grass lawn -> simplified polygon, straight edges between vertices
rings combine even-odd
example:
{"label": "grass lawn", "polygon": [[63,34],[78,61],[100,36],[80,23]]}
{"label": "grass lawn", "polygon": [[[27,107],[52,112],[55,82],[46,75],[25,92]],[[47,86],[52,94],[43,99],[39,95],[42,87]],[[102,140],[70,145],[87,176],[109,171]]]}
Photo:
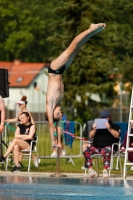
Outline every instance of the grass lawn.
{"label": "grass lawn", "polygon": [[[84,172],[85,171],[81,170],[82,165],[83,167],[84,161],[84,157],[82,156],[78,158],[73,158],[74,165],[70,162],[66,162],[67,160],[63,158],[60,159],[60,172],[63,173],[83,173],[84,176]],[[33,163],[33,161],[31,161],[31,172],[49,172],[53,173],[57,172],[56,158],[48,159],[49,158],[45,159],[41,159],[41,161],[38,168],[35,167]],[[23,162],[24,168],[21,168],[21,171],[27,171],[28,166],[28,162],[27,160],[23,160]],[[99,173],[102,173],[103,168],[102,162],[102,158],[99,158]],[[111,169],[111,174],[120,174],[120,170],[117,170],[113,169],[112,171]],[[128,166],[127,174],[132,175],[133,175],[133,171],[129,170],[130,168],[130,166]],[[116,158],[114,158],[114,164],[113,168],[115,168],[116,164]],[[9,171],[10,171],[13,165],[9,165],[8,170]],[[122,158],[122,167],[124,163],[124,158]],[[93,159],[94,163],[96,163],[96,159],[94,157]],[[96,164],[93,165],[94,169],[96,170]]]}
{"label": "grass lawn", "polygon": [[[31,162],[31,172],[56,172],[57,170],[56,162],[56,158],[43,158],[46,156],[50,156],[52,152],[51,145],[51,141],[47,125],[43,124],[39,124],[37,128],[38,140],[38,146],[37,144],[38,150],[38,156],[42,158],[41,161],[40,165],[39,163],[39,168],[35,168],[35,167],[32,160]],[[73,161],[75,165],[74,166],[71,162],[67,162],[67,159],[65,158],[61,158],[60,161],[60,172],[65,173],[83,173],[84,175],[84,171],[81,170],[81,168],[84,164],[84,158],[82,154],[81,155],[81,156],[77,158],[72,158]],[[82,145],[80,140],[76,139],[74,139],[73,144],[71,149],[69,145],[65,147],[68,156],[73,155],[78,156],[80,153],[80,145]],[[7,129],[6,140],[6,144],[8,144],[10,140],[13,140],[14,136],[14,132],[12,129],[8,128]],[[21,171],[27,171],[28,165],[28,161],[24,159],[22,162],[24,166],[24,168],[21,168]],[[103,169],[102,166],[103,166],[101,157],[100,159],[99,157],[99,171],[101,174]],[[120,171],[118,170],[113,169],[111,172],[113,174],[120,174]],[[114,164],[113,168],[117,167],[116,166],[116,158],[114,158]],[[133,171],[129,170],[127,172],[127,174],[133,174]],[[8,170],[10,171],[12,167],[9,162],[9,165]],[[4,153],[6,149],[3,145],[3,151]],[[124,158],[122,158],[122,165],[123,167]],[[96,169],[96,165],[95,163],[94,166],[95,171]],[[93,159],[96,164],[96,162],[95,158],[94,157]],[[5,138],[3,134],[3,140]],[[128,170],[129,168],[130,170],[130,166],[128,166]],[[15,125],[13,124],[14,127],[15,129]]]}

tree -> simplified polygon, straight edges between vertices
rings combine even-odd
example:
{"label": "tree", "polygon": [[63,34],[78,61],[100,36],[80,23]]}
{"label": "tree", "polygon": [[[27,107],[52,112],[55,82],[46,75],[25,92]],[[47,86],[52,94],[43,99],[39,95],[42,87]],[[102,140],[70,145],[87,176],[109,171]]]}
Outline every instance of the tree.
{"label": "tree", "polygon": [[[114,98],[116,94],[113,88],[120,74],[121,74],[123,83],[127,82],[132,82],[133,33],[133,21],[132,23],[133,3],[131,0],[106,0],[102,1],[96,0],[67,0],[67,2],[64,0],[59,1],[55,0],[48,1],[44,0],[22,0],[24,1],[14,0],[13,2],[5,0],[0,0],[0,9],[1,17],[0,21],[1,25],[0,41],[0,60],[4,60],[11,61],[15,59],[21,59],[22,61],[43,62],[51,61],[62,53],[68,46],[74,37],[89,27],[91,23],[105,22],[107,26],[105,30],[92,38],[82,47],[71,66],[63,75],[63,79],[65,87],[65,94],[62,106],[68,110],[69,119],[82,118],[82,121],[93,117],[100,108],[111,106]],[[93,94],[99,94],[102,101],[98,103],[99,102],[92,101],[91,96]],[[80,103],[77,99],[77,96],[80,97]],[[131,92],[131,87],[127,89]]]}
{"label": "tree", "polygon": [[[65,95],[63,103],[63,107],[68,107],[69,113],[71,109],[71,116],[74,120],[74,107],[77,111],[77,115],[76,117],[80,118],[85,119],[88,112],[88,119],[92,117],[94,112],[93,108],[97,109],[101,106],[107,106],[109,107],[112,103],[113,99],[116,94],[113,88],[116,83],[117,78],[119,74],[123,74],[123,82],[127,81],[126,77],[132,66],[131,55],[132,57],[132,45],[131,41],[132,35],[132,8],[133,4],[131,1],[127,0],[125,5],[125,1],[118,1],[114,0],[110,1],[106,0],[105,1],[93,0],[87,1],[81,0],[77,2],[76,0],[70,0],[66,1],[62,1],[62,7],[58,7],[56,10],[60,15],[60,22],[58,22],[59,17],[55,22],[53,26],[54,30],[63,30],[60,32],[53,32],[53,36],[49,38],[53,43],[55,56],[60,54],[70,43],[73,38],[82,31],[86,29],[92,22],[95,23],[103,22],[107,23],[107,28],[101,33],[100,33],[93,38],[86,44],[83,46],[75,59],[71,67],[64,73],[63,78],[65,86]],[[90,96],[93,93],[97,93],[101,96],[101,100],[104,95],[104,98],[101,104],[91,101],[87,95],[89,92]],[[80,96],[81,101],[79,102],[76,101],[76,96]],[[130,72],[128,75],[128,81],[132,80]],[[86,103],[86,101],[91,102],[91,108]],[[124,65],[128,62],[129,66],[127,67]],[[123,20],[123,16],[128,16]]]}
{"label": "tree", "polygon": [[17,0],[12,1],[4,0],[0,0],[0,9],[1,17],[0,21],[1,27],[0,42],[1,40],[0,47],[0,60],[11,61],[17,59],[21,59],[22,61],[37,62],[45,62],[49,60],[49,56],[50,46],[46,39],[49,34],[50,36],[49,24],[51,24],[54,17],[55,17],[53,12],[51,12],[54,6],[55,1],[37,0],[30,1],[24,0],[23,1]]}

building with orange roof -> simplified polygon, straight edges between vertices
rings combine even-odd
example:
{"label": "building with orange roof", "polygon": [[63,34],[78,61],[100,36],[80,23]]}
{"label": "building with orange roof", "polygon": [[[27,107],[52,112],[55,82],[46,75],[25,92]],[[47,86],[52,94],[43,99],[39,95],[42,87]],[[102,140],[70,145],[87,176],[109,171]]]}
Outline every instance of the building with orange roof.
{"label": "building with orange roof", "polygon": [[28,103],[27,108],[32,112],[45,112],[45,106],[46,92],[48,80],[47,72],[47,68],[49,64],[50,63],[30,63],[22,62],[19,60],[17,60],[13,62],[7,62],[1,61],[0,64],[0,68],[3,68],[8,69],[9,81],[9,97],[4,99],[7,110],[15,110],[16,104],[17,101],[20,100],[23,95],[27,96]]}

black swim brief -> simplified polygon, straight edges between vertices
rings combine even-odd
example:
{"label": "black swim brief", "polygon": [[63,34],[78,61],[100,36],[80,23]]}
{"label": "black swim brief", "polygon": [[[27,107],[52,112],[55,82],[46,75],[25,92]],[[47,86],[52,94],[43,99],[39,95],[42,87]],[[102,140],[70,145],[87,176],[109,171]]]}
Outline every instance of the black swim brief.
{"label": "black swim brief", "polygon": [[60,69],[57,70],[53,70],[49,65],[48,69],[48,73],[57,74],[63,74],[63,73],[65,70],[65,65],[63,65]]}

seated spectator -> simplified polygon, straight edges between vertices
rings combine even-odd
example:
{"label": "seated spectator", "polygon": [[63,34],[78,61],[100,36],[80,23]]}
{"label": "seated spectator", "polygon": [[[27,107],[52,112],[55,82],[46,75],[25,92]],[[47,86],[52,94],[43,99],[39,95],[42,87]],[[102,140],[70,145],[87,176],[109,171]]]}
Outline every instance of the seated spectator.
{"label": "seated spectator", "polygon": [[92,129],[92,125],[93,127],[94,120],[89,120],[89,122],[88,120],[84,126],[84,128],[82,136],[83,137],[87,139],[92,142],[90,137],[89,136],[88,132],[89,133]]}
{"label": "seated spectator", "polygon": [[[124,137],[124,140],[122,144],[121,150],[124,151],[126,150],[126,146],[127,136],[127,132]],[[128,159],[132,164],[133,162],[133,150],[129,151],[128,152]],[[132,147],[133,149],[133,137],[130,137],[129,143],[129,147]],[[133,123],[131,123],[131,133],[133,133]],[[133,166],[131,166],[130,170],[133,170]]]}
{"label": "seated spectator", "polygon": [[14,169],[13,167],[12,172],[18,172],[19,170],[19,159],[20,151],[23,150],[29,150],[31,142],[34,138],[36,130],[35,125],[31,123],[31,119],[29,114],[28,112],[25,112],[21,113],[21,124],[18,125],[15,133],[15,137],[9,146],[5,154],[1,157],[0,162],[6,161],[6,158],[10,152],[13,152],[14,156],[14,160],[15,164]]}
{"label": "seated spectator", "polygon": [[120,131],[120,127],[116,124],[112,123],[112,120],[110,114],[108,110],[103,110],[100,115],[100,118],[108,118],[108,122],[105,125],[105,129],[97,129],[97,124],[95,123],[93,123],[93,127],[89,134],[89,137],[94,140],[92,146],[88,147],[86,147],[83,149],[83,153],[85,158],[85,168],[87,168],[89,169],[88,174],[89,172],[89,177],[93,177],[98,174],[97,173],[92,167],[93,167],[92,156],[92,154],[96,154],[101,153],[103,157],[103,178],[108,178],[108,170],[110,167],[111,151],[112,145],[113,143],[117,143],[119,140]]}
{"label": "seated spectator", "polygon": [[[31,114],[27,108],[27,104],[28,104],[27,98],[26,96],[22,96],[21,100],[17,101],[17,103],[19,106],[18,116],[15,118],[11,119],[7,119],[4,121],[10,123],[15,122],[19,122],[21,125],[21,113],[25,112],[29,112],[28,113],[30,116],[32,125],[33,124],[35,124],[35,122]],[[35,167],[39,167],[38,166],[41,160],[36,157],[32,155],[32,157]],[[21,162],[22,162],[23,155],[22,153],[19,157],[19,162],[21,166],[23,166]]]}
{"label": "seated spectator", "polygon": [[[92,125],[93,127],[94,120],[90,120],[92,121],[87,121],[83,131],[82,137],[86,139],[87,140],[89,141],[87,142],[85,142],[82,146],[83,151],[84,149],[91,146],[93,139],[92,140],[89,136],[89,134],[92,129]],[[84,166],[80,169],[83,169],[83,171],[85,167]]]}

